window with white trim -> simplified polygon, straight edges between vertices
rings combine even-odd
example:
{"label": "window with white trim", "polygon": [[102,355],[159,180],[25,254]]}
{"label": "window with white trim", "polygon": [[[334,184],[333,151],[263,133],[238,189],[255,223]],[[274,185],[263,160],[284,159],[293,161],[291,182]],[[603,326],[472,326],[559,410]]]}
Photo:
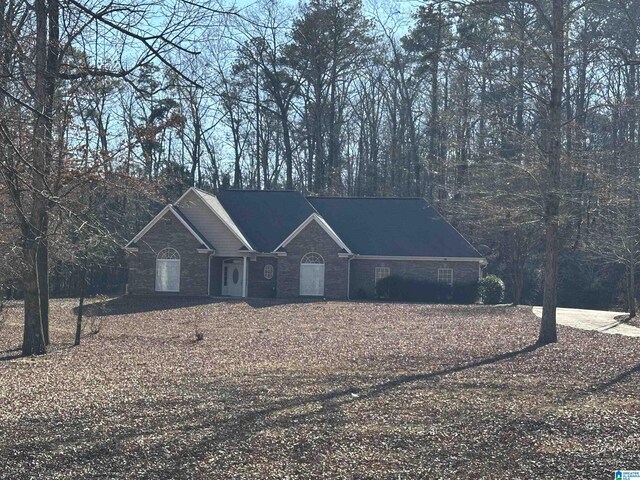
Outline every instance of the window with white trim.
{"label": "window with white trim", "polygon": [[158,253],[156,261],[156,273],[155,290],[159,292],[180,292],[180,256],[176,249],[170,248],[165,248]]}
{"label": "window with white trim", "polygon": [[453,284],[453,269],[449,268],[439,268],[438,271],[438,283],[445,284],[452,286]]}
{"label": "window with white trim", "polygon": [[272,279],[274,274],[274,269],[273,265],[269,264],[268,264],[266,265],[265,265],[263,273],[265,279]]}
{"label": "window with white trim", "polygon": [[377,284],[379,280],[380,280],[389,276],[390,276],[390,267],[375,267],[375,284]]}
{"label": "window with white trim", "polygon": [[309,252],[303,256],[301,260],[301,264],[324,264],[324,260],[322,256],[320,254],[313,252]]}
{"label": "window with white trim", "polygon": [[302,257],[300,265],[300,296],[324,296],[324,278],[325,268],[323,256],[315,252],[309,252]]}

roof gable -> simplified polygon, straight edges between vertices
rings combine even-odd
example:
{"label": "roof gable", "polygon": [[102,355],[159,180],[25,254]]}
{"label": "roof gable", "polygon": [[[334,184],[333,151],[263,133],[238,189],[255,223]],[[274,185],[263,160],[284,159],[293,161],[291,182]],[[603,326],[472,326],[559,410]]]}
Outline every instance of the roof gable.
{"label": "roof gable", "polygon": [[205,238],[182,213],[178,208],[172,205],[167,205],[130,241],[126,244],[125,248],[135,248],[135,244],[146,235],[145,234],[160,220],[168,213],[172,213],[177,220],[182,224],[201,245],[203,249],[214,251],[214,247]]}
{"label": "roof gable", "polygon": [[247,251],[254,251],[252,246],[219,202],[215,196],[191,186],[175,203],[190,221],[198,227],[201,232],[215,244],[220,255],[231,256],[236,255],[241,248]]}
{"label": "roof gable", "polygon": [[300,192],[286,190],[272,191],[240,190],[227,190],[219,193],[217,197],[221,205],[258,252],[272,252],[303,222],[316,211]]}
{"label": "roof gable", "polygon": [[465,238],[422,198],[350,198],[328,197],[308,197],[309,201],[353,252],[359,255],[412,257],[455,258],[471,258],[481,260],[482,257]]}
{"label": "roof gable", "polygon": [[337,245],[341,247],[345,253],[351,254],[352,252],[330,226],[321,216],[314,212],[302,223],[282,242],[273,251],[281,251],[299,234],[312,222],[316,222],[334,241]]}

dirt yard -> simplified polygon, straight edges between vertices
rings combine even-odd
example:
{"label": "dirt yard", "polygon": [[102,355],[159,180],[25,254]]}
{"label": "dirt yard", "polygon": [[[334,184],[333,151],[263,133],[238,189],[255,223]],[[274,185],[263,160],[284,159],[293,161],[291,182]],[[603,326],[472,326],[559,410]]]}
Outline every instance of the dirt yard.
{"label": "dirt yard", "polygon": [[[385,479],[612,478],[615,469],[640,469],[640,340],[561,327],[559,344],[535,349],[538,321],[528,308],[327,302],[281,304],[265,301],[203,303],[171,300],[111,300],[92,305],[81,347],[72,347],[75,301],[52,301],[52,353],[33,359],[16,358],[21,337],[21,305],[9,308],[0,335],[0,478],[204,478],[229,479],[322,478]],[[196,330],[205,337],[196,342]]]}

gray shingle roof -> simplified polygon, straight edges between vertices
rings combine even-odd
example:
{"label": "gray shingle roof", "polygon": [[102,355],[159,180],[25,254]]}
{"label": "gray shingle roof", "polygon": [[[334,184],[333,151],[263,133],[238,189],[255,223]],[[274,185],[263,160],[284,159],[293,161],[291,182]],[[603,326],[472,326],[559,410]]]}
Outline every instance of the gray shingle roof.
{"label": "gray shingle roof", "polygon": [[309,201],[320,214],[353,252],[360,255],[401,256],[446,257],[483,258],[466,239],[423,199],[417,198],[350,198],[328,197],[307,197]]}
{"label": "gray shingle roof", "polygon": [[422,198],[369,198],[337,197],[306,197],[295,191],[226,190],[219,193],[217,198],[238,227],[257,251],[271,252],[314,212],[320,214],[337,234],[354,253],[358,255],[483,258],[472,245],[434,209]]}
{"label": "gray shingle roof", "polygon": [[287,191],[225,190],[218,193],[217,198],[238,227],[257,251],[264,252],[271,252],[306,219],[315,211],[310,203],[297,191]]}

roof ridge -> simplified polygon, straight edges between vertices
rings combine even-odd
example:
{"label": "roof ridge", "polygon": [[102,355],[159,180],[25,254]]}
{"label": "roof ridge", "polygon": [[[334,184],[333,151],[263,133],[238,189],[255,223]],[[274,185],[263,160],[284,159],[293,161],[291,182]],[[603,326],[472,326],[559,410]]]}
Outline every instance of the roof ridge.
{"label": "roof ridge", "polygon": [[357,200],[367,199],[374,200],[421,200],[426,201],[425,197],[386,197],[364,196],[329,196],[323,195],[317,196],[311,195],[307,195],[306,198],[314,199],[318,198],[325,199],[334,199]]}
{"label": "roof ridge", "polygon": [[197,192],[203,193],[207,195],[214,196],[214,197],[216,196],[215,194],[202,189],[194,186],[193,186],[189,188],[191,188],[194,190],[199,191]]}
{"label": "roof ridge", "polygon": [[227,192],[249,192],[272,193],[299,193],[302,195],[298,190],[292,189],[271,189],[267,190],[261,189],[246,189],[232,188],[230,189],[220,190],[219,194],[220,193]]}

